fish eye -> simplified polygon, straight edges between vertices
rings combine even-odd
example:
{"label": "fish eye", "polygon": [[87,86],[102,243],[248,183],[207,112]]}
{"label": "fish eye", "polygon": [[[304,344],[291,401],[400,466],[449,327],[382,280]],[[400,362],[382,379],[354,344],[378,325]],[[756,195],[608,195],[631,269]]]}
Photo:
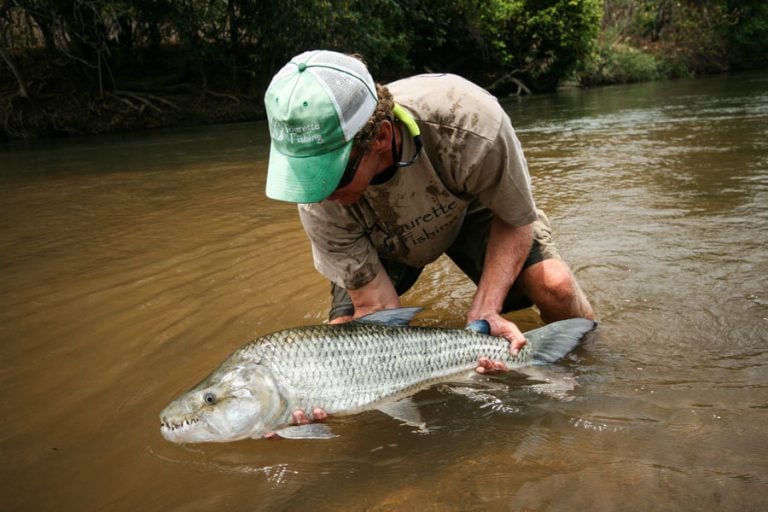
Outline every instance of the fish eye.
{"label": "fish eye", "polygon": [[203,396],[203,401],[204,399],[205,403],[211,405],[216,403],[216,396],[211,392],[206,392]]}

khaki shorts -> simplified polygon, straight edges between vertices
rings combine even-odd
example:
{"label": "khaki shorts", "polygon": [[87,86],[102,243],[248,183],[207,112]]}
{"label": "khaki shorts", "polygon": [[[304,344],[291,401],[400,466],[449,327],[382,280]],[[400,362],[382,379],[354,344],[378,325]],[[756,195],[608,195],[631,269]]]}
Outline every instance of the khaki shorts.
{"label": "khaki shorts", "polygon": [[[463,272],[477,285],[481,276],[493,213],[487,209],[481,209],[466,215],[461,229],[456,239],[446,253]],[[523,265],[523,269],[547,259],[560,259],[552,237],[550,222],[544,212],[537,210],[538,218],[533,224],[533,243],[528,256]],[[404,294],[416,281],[423,269],[386,259],[380,258],[399,296]],[[354,314],[354,307],[348,294],[344,288],[332,283],[331,289],[332,301],[329,317],[332,320],[341,316],[350,316]],[[524,309],[533,305],[532,301],[522,292],[520,285],[517,281],[512,285],[501,312],[506,312]]]}

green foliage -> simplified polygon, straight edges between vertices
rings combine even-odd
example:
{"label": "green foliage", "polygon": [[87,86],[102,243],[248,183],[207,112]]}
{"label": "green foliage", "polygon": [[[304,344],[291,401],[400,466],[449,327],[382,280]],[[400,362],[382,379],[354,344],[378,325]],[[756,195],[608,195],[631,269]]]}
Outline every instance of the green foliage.
{"label": "green foliage", "polygon": [[[163,84],[181,84],[257,97],[262,93],[273,73],[290,57],[306,49],[326,48],[363,55],[377,78],[383,81],[413,72],[434,71],[459,73],[503,95],[504,85],[523,82],[535,90],[552,90],[564,79],[579,77],[586,83],[621,82],[767,65],[768,57],[768,3],[764,0],[191,0],[0,0],[0,46],[9,70],[20,55],[36,50],[51,70],[65,67],[72,86],[100,97],[150,79]],[[15,81],[24,82],[24,66],[16,66]],[[13,90],[24,90],[23,82]]]}
{"label": "green foliage", "polygon": [[558,82],[576,68],[589,52],[598,33],[601,14],[601,0],[453,0],[406,0],[401,3],[408,14],[411,59],[416,68],[424,67],[435,70],[457,72],[483,83],[493,82],[507,75],[515,76],[541,90],[553,90]]}
{"label": "green foliage", "polygon": [[592,54],[582,78],[586,83],[608,81],[644,80],[655,74],[662,77],[687,76],[700,73],[720,72],[731,69],[748,69],[768,65],[768,3],[764,0],[699,0],[695,1],[661,0],[604,0],[604,24],[599,51]]}
{"label": "green foliage", "polygon": [[768,3],[764,0],[726,0],[723,5],[731,15],[731,25],[727,27],[725,37],[727,41],[733,67],[740,69],[747,69],[761,67],[768,65]]}
{"label": "green foliage", "polygon": [[3,44],[11,49],[34,46],[47,47],[49,57],[76,64],[91,87],[97,87],[101,95],[135,79],[136,68],[151,66],[175,73],[178,80],[196,83],[205,88],[214,86],[259,94],[274,71],[291,56],[308,49],[325,48],[362,54],[381,80],[420,70],[454,71],[483,83],[511,74],[550,90],[585,57],[599,29],[600,0],[274,0],[270,2],[239,0],[0,0],[0,22],[8,22],[12,28]]}
{"label": "green foliage", "polygon": [[522,8],[513,11],[515,16],[509,19],[507,33],[510,37],[510,47],[517,51],[514,59],[515,65],[523,67],[530,81],[541,89],[552,89],[557,86],[558,81],[573,72],[591,51],[598,32],[601,15],[601,3],[597,0],[528,0],[522,2]]}
{"label": "green foliage", "polygon": [[579,75],[580,82],[584,85],[591,85],[609,83],[625,83],[655,80],[661,76],[660,64],[655,56],[622,42],[612,37],[602,39],[591,55],[586,65]]}

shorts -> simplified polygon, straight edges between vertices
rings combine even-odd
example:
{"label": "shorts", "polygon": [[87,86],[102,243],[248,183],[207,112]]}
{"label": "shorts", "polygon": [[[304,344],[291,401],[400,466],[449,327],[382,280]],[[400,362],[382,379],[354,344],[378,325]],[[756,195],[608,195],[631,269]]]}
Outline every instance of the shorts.
{"label": "shorts", "polygon": [[[456,239],[445,253],[476,285],[481,276],[493,213],[484,208],[466,215],[461,229]],[[522,269],[548,259],[560,259],[552,237],[550,222],[544,212],[537,210],[538,218],[533,224],[533,243]],[[417,280],[423,269],[386,259],[380,258],[381,263],[389,276],[399,297],[409,290]],[[354,308],[351,299],[344,288],[332,283],[331,287],[332,301],[329,316],[331,320],[343,316],[353,316]],[[511,287],[503,305],[502,312],[514,311],[530,307],[534,304],[522,291],[520,284],[516,281]]]}

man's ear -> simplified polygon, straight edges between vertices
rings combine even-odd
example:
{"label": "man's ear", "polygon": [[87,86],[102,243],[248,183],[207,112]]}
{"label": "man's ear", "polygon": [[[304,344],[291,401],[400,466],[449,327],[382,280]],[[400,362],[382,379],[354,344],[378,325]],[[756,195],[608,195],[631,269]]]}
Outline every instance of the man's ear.
{"label": "man's ear", "polygon": [[391,153],[391,143],[393,126],[390,120],[384,120],[380,125],[377,133],[372,142],[372,149],[377,152],[384,152]]}

